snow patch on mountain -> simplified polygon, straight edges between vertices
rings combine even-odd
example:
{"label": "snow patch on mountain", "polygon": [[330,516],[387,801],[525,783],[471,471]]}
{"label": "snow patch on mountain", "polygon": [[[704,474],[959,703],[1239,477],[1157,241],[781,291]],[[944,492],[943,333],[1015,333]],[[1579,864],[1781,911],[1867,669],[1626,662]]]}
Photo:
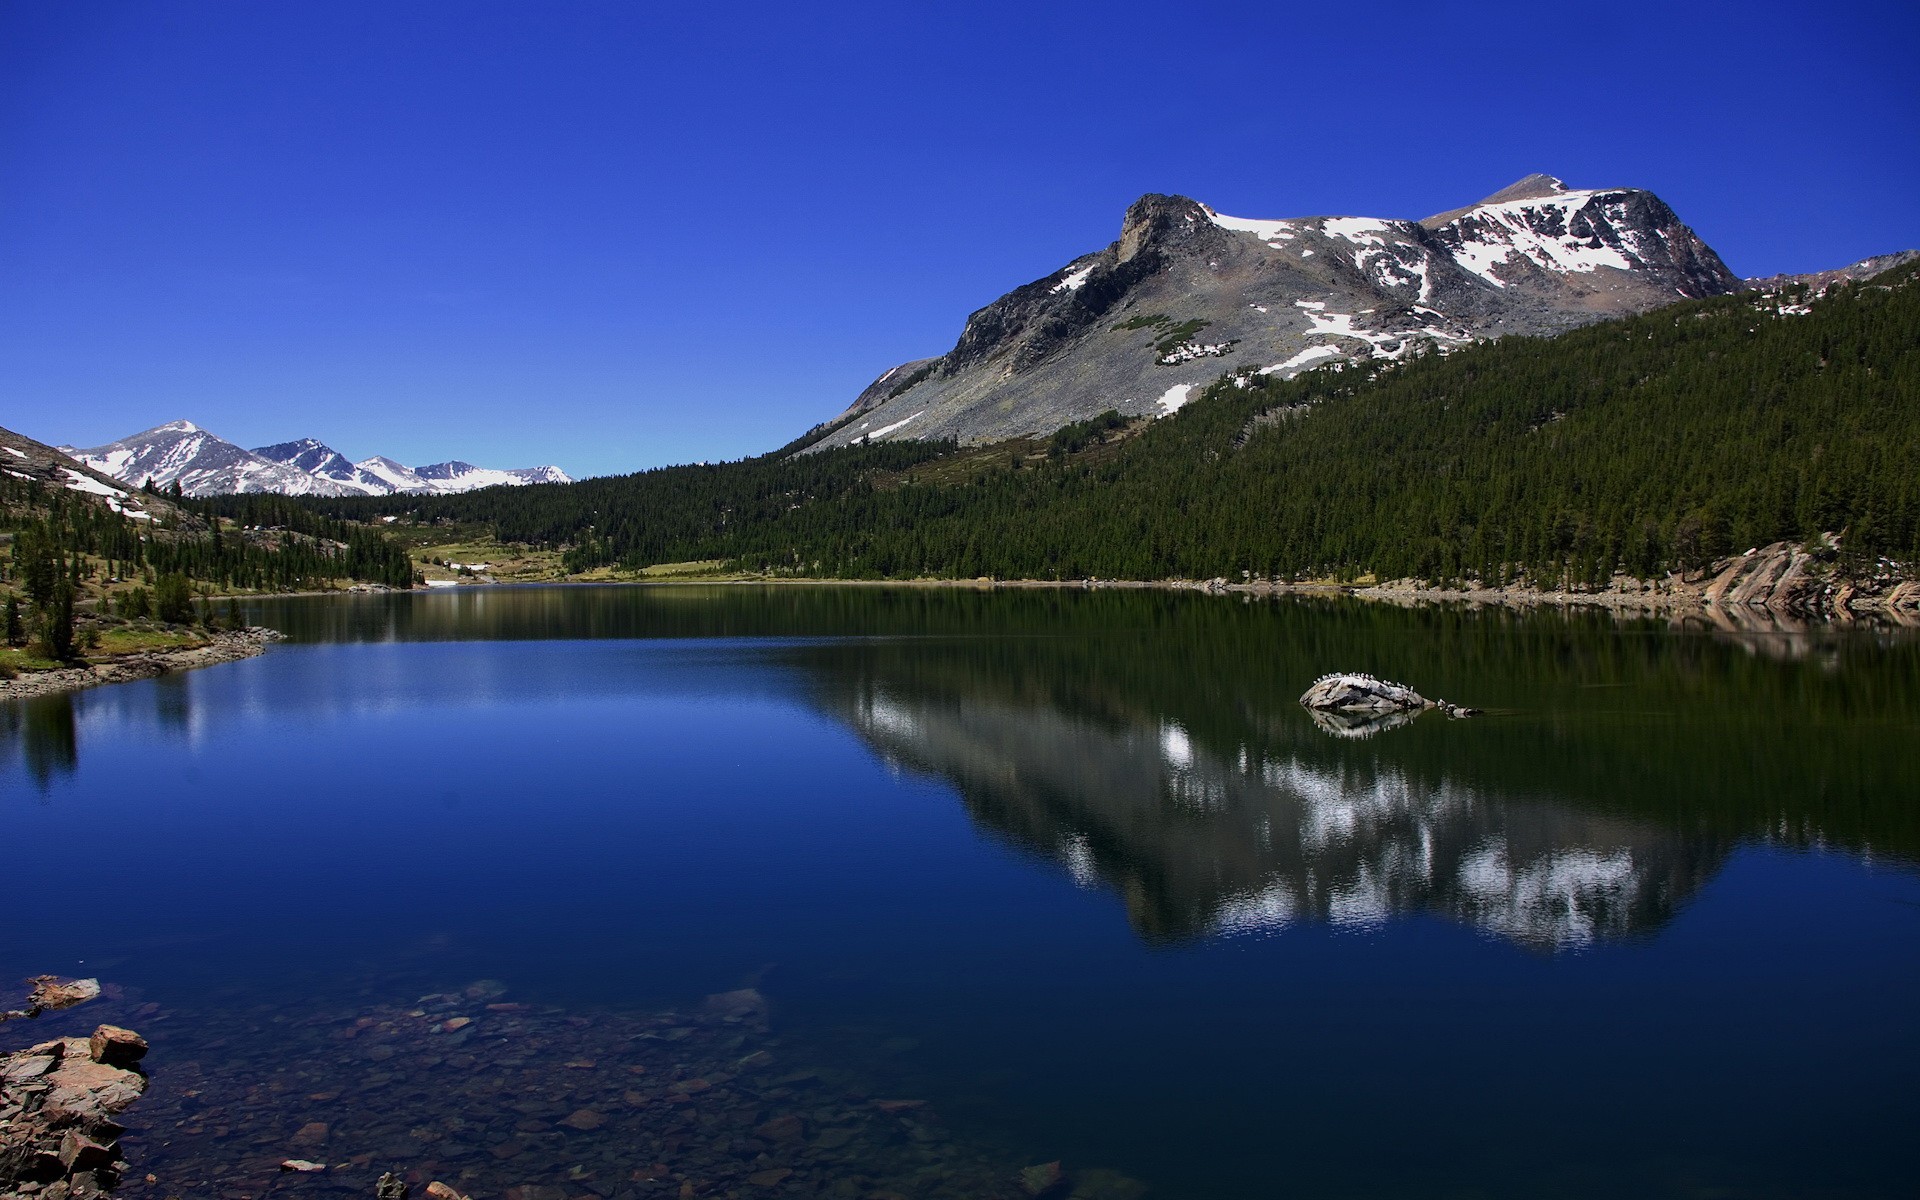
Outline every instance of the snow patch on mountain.
{"label": "snow patch on mountain", "polygon": [[1292,241],[1297,236],[1292,222],[1285,220],[1271,220],[1240,218],[1223,215],[1208,209],[1209,216],[1213,224],[1225,230],[1252,233],[1270,244]]}
{"label": "snow patch on mountain", "polygon": [[[128,493],[124,490],[112,487],[71,468],[60,468],[61,473],[69,477],[63,485],[67,489],[103,497],[108,508],[113,512],[138,520],[151,520],[151,515],[133,506]],[[19,478],[30,479],[34,476],[20,474]]]}
{"label": "snow patch on mountain", "polygon": [[921,416],[923,412],[915,412],[909,416],[895,422],[870,431],[864,435],[868,441],[883,437],[904,427]]}
{"label": "snow patch on mountain", "polygon": [[1098,264],[1094,263],[1073,271],[1049,290],[1054,293],[1072,291],[1084,286],[1090,275]]}
{"label": "snow patch on mountain", "polygon": [[1521,200],[1483,206],[1455,224],[1463,225],[1464,239],[1453,251],[1455,262],[1496,287],[1507,286],[1496,272],[1518,256],[1544,270],[1565,273],[1591,273],[1601,269],[1633,270],[1650,260],[1638,232],[1628,226],[1627,208],[1632,196],[1622,192],[1571,191],[1548,199]]}
{"label": "snow patch on mountain", "polygon": [[1310,347],[1299,352],[1283,362],[1261,369],[1259,373],[1265,375],[1279,374],[1288,375],[1295,373],[1319,360],[1340,356],[1340,351],[1331,346],[1321,345]]}
{"label": "snow patch on mountain", "polygon": [[1189,383],[1173,385],[1156,402],[1162,411],[1160,415],[1172,415],[1189,402],[1197,385]]}

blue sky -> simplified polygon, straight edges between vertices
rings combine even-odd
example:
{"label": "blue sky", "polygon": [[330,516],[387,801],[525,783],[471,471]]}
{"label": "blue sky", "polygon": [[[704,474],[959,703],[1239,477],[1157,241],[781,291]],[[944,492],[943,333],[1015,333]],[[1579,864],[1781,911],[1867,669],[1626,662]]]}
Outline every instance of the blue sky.
{"label": "blue sky", "polygon": [[949,349],[969,311],[1115,237],[1125,205],[1147,190],[1188,194],[1238,216],[1334,213],[1416,217],[1471,201],[1537,169],[1582,186],[1642,185],[1661,194],[1742,275],[1811,270],[1920,244],[1920,90],[1910,53],[1920,41],[1920,5],[1899,3],[1417,4],[657,4],[309,1],[0,3],[0,423],[43,440],[90,445],[181,416],[249,446],[311,434],[356,458],[379,452],[416,464],[455,456],[495,467],[554,462],[581,476],[762,452],[832,415],[888,366]]}

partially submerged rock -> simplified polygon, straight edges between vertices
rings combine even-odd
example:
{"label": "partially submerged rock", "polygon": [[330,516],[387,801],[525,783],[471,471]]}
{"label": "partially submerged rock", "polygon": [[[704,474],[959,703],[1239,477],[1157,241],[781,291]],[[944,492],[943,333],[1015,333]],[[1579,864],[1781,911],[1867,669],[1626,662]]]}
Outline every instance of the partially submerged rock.
{"label": "partially submerged rock", "polygon": [[0,1022],[16,1019],[31,1019],[49,1011],[55,1011],[76,1006],[98,998],[102,989],[97,979],[63,980],[53,975],[37,976],[28,981],[31,988],[24,1009],[0,1012]]}
{"label": "partially submerged rock", "polygon": [[1025,1192],[1031,1197],[1039,1197],[1053,1190],[1063,1182],[1062,1164],[1058,1159],[1050,1162],[1025,1167],[1020,1171],[1021,1184]]}
{"label": "partially submerged rock", "polygon": [[1364,673],[1333,673],[1318,678],[1300,698],[1300,703],[1311,711],[1322,728],[1342,736],[1365,736],[1402,724],[1404,720],[1390,722],[1376,719],[1389,715],[1411,715],[1430,708],[1442,709],[1449,717],[1479,716],[1480,710],[1426,698],[1407,685],[1386,681]]}
{"label": "partially submerged rock", "polygon": [[1327,712],[1401,712],[1422,710],[1436,705],[1408,686],[1378,679],[1370,675],[1357,673],[1334,673],[1318,678],[1300,698],[1300,703],[1309,709]]}
{"label": "partially submerged rock", "polygon": [[762,993],[752,987],[707,996],[703,1005],[703,1012],[727,1021],[754,1022],[764,1022],[767,1015],[767,1003]]}
{"label": "partially submerged rock", "polygon": [[146,1055],[149,1047],[145,1039],[133,1031],[117,1026],[103,1024],[96,1028],[89,1041],[91,1057],[97,1062],[118,1067],[130,1067]]}

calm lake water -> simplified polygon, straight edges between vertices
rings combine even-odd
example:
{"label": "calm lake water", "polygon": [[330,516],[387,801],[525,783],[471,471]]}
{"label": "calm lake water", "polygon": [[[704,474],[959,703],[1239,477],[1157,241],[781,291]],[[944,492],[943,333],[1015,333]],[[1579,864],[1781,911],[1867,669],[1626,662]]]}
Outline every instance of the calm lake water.
{"label": "calm lake water", "polygon": [[[259,659],[0,710],[0,842],[13,869],[0,975],[97,974],[154,1035],[155,1112],[127,1143],[137,1174],[231,1154],[268,1157],[338,1089],[267,1082],[274,1038],[485,979],[574,1023],[697,1005],[706,994],[757,986],[786,1062],[812,1064],[849,1095],[925,1099],[941,1131],[911,1126],[899,1145],[1018,1167],[1059,1158],[1092,1195],[1168,1197],[1911,1196],[1920,1099],[1920,639],[1901,629],[1742,634],[1586,615],[1484,613],[1152,593],[615,587],[507,589],[258,602],[247,615],[290,636]],[[478,1195],[674,1195],[628,1170],[652,1159],[616,1137],[593,1143],[599,1172],[533,1180],[470,1091],[444,1129],[377,1151],[439,1153]],[[1315,675],[1366,669],[1489,714],[1466,722],[1431,714],[1366,736],[1318,725],[1295,701]],[[164,1095],[172,1066],[189,1062],[208,1088],[225,1081],[253,1110],[194,1121]],[[418,1122],[441,1093],[430,1083],[397,1100],[348,1081],[363,1118]],[[797,1176],[713,1193],[829,1194],[835,1165],[802,1155]],[[304,1175],[224,1190],[322,1193]],[[5,1026],[1,1050],[47,1035],[45,1023]],[[701,1153],[759,1153],[717,1132]]]}

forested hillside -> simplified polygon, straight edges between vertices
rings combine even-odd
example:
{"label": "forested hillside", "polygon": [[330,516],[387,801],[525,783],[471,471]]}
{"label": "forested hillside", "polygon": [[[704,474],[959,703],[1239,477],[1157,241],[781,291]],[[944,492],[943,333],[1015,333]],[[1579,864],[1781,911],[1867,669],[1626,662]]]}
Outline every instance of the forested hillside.
{"label": "forested hillside", "polygon": [[[6,650],[17,651],[31,643],[40,665],[69,660],[77,650],[109,649],[148,649],[161,626],[186,624],[209,615],[193,603],[196,593],[297,590],[350,579],[410,587],[413,574],[407,555],[379,532],[312,512],[280,497],[255,497],[244,524],[224,524],[200,506],[173,496],[119,490],[75,468],[72,461],[37,443],[0,429],[0,441],[14,466],[0,476],[0,598]],[[0,675],[12,670],[18,654],[0,657]]]}
{"label": "forested hillside", "polygon": [[845,577],[1195,577],[1515,579],[1546,586],[1604,580],[1619,570],[1646,578],[1776,540],[1840,533],[1849,558],[1920,558],[1920,271],[1911,266],[1813,298],[1801,290],[1694,301],[1547,339],[1514,337],[1408,362],[1318,370],[1284,383],[1255,375],[1223,379],[1170,418],[1113,429],[1098,421],[1053,442],[961,451],[941,443],[898,442],[440,499],[307,502],[344,517],[389,514],[490,523],[502,539],[568,545],[570,568],[714,559],[772,572]]}

